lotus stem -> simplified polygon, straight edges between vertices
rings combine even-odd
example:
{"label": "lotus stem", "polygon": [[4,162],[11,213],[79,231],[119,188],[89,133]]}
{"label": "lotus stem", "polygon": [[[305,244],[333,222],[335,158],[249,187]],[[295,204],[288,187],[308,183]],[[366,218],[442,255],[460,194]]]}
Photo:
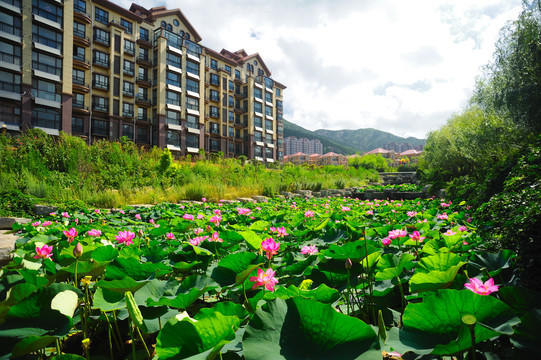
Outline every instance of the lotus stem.
{"label": "lotus stem", "polygon": [[78,262],[78,258],[76,258],[75,268],[74,277],[75,277],[74,280],[74,285],[77,289],[78,287],[78,279],[77,281],[78,277],[77,274]]}
{"label": "lotus stem", "polygon": [[144,339],[142,335],[138,326],[135,326],[135,327],[140,338],[143,344],[149,359],[151,358],[151,355]]}
{"label": "lotus stem", "polygon": [[133,326],[134,326],[131,320],[132,319],[128,319],[129,324],[128,322],[130,333],[131,342],[132,348],[132,356],[133,360],[137,360],[136,353],[135,340],[133,334]]}
{"label": "lotus stem", "polygon": [[60,340],[59,338],[56,338],[56,349],[57,355],[61,355]]}

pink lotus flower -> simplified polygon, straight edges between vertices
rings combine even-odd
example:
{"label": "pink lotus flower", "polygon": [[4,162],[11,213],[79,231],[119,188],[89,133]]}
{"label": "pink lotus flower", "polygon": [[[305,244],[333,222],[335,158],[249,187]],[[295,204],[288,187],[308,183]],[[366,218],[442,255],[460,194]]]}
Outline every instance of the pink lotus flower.
{"label": "pink lotus flower", "polygon": [[385,238],[381,240],[383,245],[386,246],[390,245],[391,243],[391,239],[389,238]]}
{"label": "pink lotus flower", "polygon": [[202,202],[206,202],[207,200],[207,199],[203,197],[201,200]]}
{"label": "pink lotus flower", "polygon": [[275,242],[273,238],[268,238],[264,240],[263,240],[261,244],[262,250],[266,251],[266,255],[268,259],[271,259],[274,254],[275,256],[280,245],[280,243]]}
{"label": "pink lotus flower", "polygon": [[393,230],[388,232],[388,238],[393,239],[398,238],[396,237],[403,238],[407,235],[407,231],[405,230]]}
{"label": "pink lotus flower", "polygon": [[412,240],[420,242],[424,242],[422,241],[427,237],[421,237],[419,231],[413,231],[412,234],[409,235]]}
{"label": "pink lotus flower", "polygon": [[374,215],[374,214],[373,210],[369,210],[365,212],[367,213],[365,214],[370,215]]}
{"label": "pink lotus flower", "polygon": [[203,236],[199,237],[196,237],[192,239],[189,240],[189,243],[194,246],[197,246],[202,242],[207,239],[207,236]]}
{"label": "pink lotus flower", "polygon": [[463,244],[465,246],[469,244],[468,242],[464,241]]}
{"label": "pink lotus flower", "polygon": [[450,202],[449,204],[444,202],[443,201],[440,205],[442,206],[440,207],[446,208],[450,207]]}
{"label": "pink lotus flower", "polygon": [[32,226],[37,227],[41,225],[41,221],[37,221],[37,222],[32,223]]}
{"label": "pink lotus flower", "polygon": [[221,213],[220,209],[216,209],[213,211],[215,215],[221,215]]}
{"label": "pink lotus flower", "polygon": [[413,211],[408,211],[407,214],[407,216],[412,217],[416,216],[417,214],[417,212]]}
{"label": "pink lotus flower", "polygon": [[149,218],[149,223],[154,224],[155,224],[155,220],[151,218],[150,220]]}
{"label": "pink lotus flower", "polygon": [[446,236],[451,236],[457,234],[455,231],[454,233],[452,229],[447,230],[445,233],[442,234]]}
{"label": "pink lotus flower", "polygon": [[199,220],[204,218],[204,215],[200,214],[198,214],[197,217],[198,221]]}
{"label": "pink lotus flower", "polygon": [[211,236],[209,239],[209,241],[214,242],[223,242],[223,239],[220,238],[218,232],[215,231]]}
{"label": "pink lotus flower", "polygon": [[68,238],[68,242],[71,243],[78,234],[78,233],[75,228],[70,228],[70,229],[66,231],[66,230],[63,231],[64,235]]}
{"label": "pink lotus flower", "polygon": [[500,286],[494,285],[494,279],[492,278],[488,279],[484,284],[480,279],[474,278],[470,278],[468,283],[464,284],[465,288],[466,288],[472,291],[477,294],[482,295],[488,295],[494,292],[498,291],[499,287]]}
{"label": "pink lotus flower", "polygon": [[458,231],[463,232],[467,231],[467,227],[465,226],[459,226]]}
{"label": "pink lotus flower", "polygon": [[77,258],[79,258],[83,253],[83,248],[80,242],[79,244],[79,241],[73,250],[73,255]]}
{"label": "pink lotus flower", "polygon": [[220,215],[216,215],[210,218],[210,222],[212,222],[215,226],[219,226],[220,222],[221,222],[222,218]]}
{"label": "pink lotus flower", "polygon": [[116,236],[115,237],[115,241],[116,239],[119,243],[120,244],[125,243],[123,244],[128,245],[133,244],[133,240],[135,237],[135,233],[127,230],[128,231],[119,231],[118,235]]}
{"label": "pink lotus flower", "polygon": [[95,209],[94,211],[97,215],[98,213],[99,215],[100,211],[99,209]]}
{"label": "pink lotus flower", "polygon": [[78,217],[77,219],[76,217],[75,220],[74,220],[76,224],[77,226],[79,222],[79,221]]}
{"label": "pink lotus flower", "polygon": [[317,253],[318,251],[317,247],[314,245],[306,245],[308,246],[304,246],[301,250],[301,254],[306,255],[313,255]]}
{"label": "pink lotus flower", "polygon": [[237,208],[238,214],[239,215],[249,215],[251,212],[251,210],[247,208]]}
{"label": "pink lotus flower", "polygon": [[136,214],[135,217],[137,220],[141,220],[141,215],[140,214]]}
{"label": "pink lotus flower", "polygon": [[62,217],[69,218],[70,216],[67,212],[63,212],[62,215]]}
{"label": "pink lotus flower", "polygon": [[48,214],[51,216],[55,216],[58,214],[56,212],[52,212]]}
{"label": "pink lotus flower", "polygon": [[125,213],[125,211],[124,210],[120,210],[119,213],[124,215]]}
{"label": "pink lotus flower", "polygon": [[472,218],[470,217],[466,219],[466,222],[471,223],[472,222]]}
{"label": "pink lotus flower", "polygon": [[304,215],[305,217],[309,218],[314,217],[315,213],[313,210],[309,210],[305,212]]}
{"label": "pink lotus flower", "polygon": [[437,215],[437,219],[443,220],[447,220],[448,219],[448,215],[446,213],[442,213],[444,214]]}
{"label": "pink lotus flower", "polygon": [[194,220],[195,216],[194,218],[194,215],[190,214],[184,214],[183,217],[186,220]]}
{"label": "pink lotus flower", "polygon": [[42,224],[43,227],[46,227],[51,225],[53,223],[50,221],[44,221]]}
{"label": "pink lotus flower", "polygon": [[350,211],[351,209],[349,207],[343,206],[341,207],[341,211],[346,212],[346,211]]}
{"label": "pink lotus flower", "polygon": [[92,229],[86,233],[90,236],[95,237],[101,236],[101,230]]}
{"label": "pink lotus flower", "polygon": [[257,271],[257,276],[251,276],[248,281],[254,282],[252,289],[254,290],[260,286],[265,286],[266,289],[270,291],[274,291],[274,287],[278,280],[274,277],[275,271],[270,268],[264,271],[259,267]]}
{"label": "pink lotus flower", "polygon": [[176,238],[174,234],[170,232],[166,234],[166,238],[169,239],[173,240],[174,239]]}
{"label": "pink lotus flower", "polygon": [[52,253],[53,247],[45,244],[40,249],[37,245],[36,248],[36,252],[37,254],[33,257],[36,259],[44,258],[42,259],[50,258],[52,257]]}

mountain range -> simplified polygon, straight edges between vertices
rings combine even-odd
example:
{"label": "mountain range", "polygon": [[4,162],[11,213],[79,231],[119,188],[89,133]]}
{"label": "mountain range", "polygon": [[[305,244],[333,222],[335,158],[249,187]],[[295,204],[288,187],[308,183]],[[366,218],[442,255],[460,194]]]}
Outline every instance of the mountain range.
{"label": "mountain range", "polygon": [[404,138],[387,132],[371,128],[352,130],[332,130],[320,129],[312,131],[295,124],[284,119],[284,137],[293,136],[300,138],[317,139],[321,141],[323,145],[323,152],[334,152],[344,154],[364,153],[379,147],[383,147],[384,144],[392,142],[399,143],[407,143],[413,146],[418,145],[424,145],[427,139],[420,139],[413,137]]}

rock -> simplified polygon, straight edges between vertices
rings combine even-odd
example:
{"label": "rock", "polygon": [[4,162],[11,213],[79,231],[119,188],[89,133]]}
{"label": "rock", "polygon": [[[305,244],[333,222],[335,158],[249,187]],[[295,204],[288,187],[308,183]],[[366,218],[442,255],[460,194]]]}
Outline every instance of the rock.
{"label": "rock", "polygon": [[266,196],[262,196],[256,195],[251,197],[253,198],[252,199],[256,201],[257,202],[268,202],[268,198]]}
{"label": "rock", "polygon": [[13,234],[7,234],[5,230],[0,230],[0,266],[3,266],[11,260],[12,256],[11,252],[14,250],[17,237]]}
{"label": "rock", "polygon": [[24,218],[8,217],[0,217],[0,229],[6,229],[8,230],[12,229],[12,225],[15,223],[26,224],[31,222],[31,219]]}
{"label": "rock", "polygon": [[249,203],[255,203],[257,202],[253,199],[252,198],[238,197],[237,200],[242,203],[244,204]]}
{"label": "rock", "polygon": [[54,212],[58,211],[58,207],[57,206],[45,205],[41,205],[37,204],[35,205],[34,206],[34,214],[38,216],[44,216],[48,215],[52,212]]}

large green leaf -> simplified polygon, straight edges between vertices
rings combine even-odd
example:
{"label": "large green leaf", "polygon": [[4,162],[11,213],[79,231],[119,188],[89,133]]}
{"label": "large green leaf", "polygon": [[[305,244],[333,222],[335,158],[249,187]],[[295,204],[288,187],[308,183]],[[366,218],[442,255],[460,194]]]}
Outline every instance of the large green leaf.
{"label": "large green leaf", "polygon": [[285,300],[278,298],[268,302],[256,311],[252,319],[247,326],[243,341],[244,355],[247,360],[271,360],[286,359],[290,360],[305,359],[370,359],[381,358],[377,336],[372,328],[360,320],[337,312],[329,305],[322,304],[314,300],[298,297]]}
{"label": "large green leaf", "polygon": [[414,266],[412,261],[416,258],[414,256],[408,253],[404,253],[400,257],[395,254],[386,254],[382,255],[377,264],[377,271],[375,277],[377,281],[384,280],[389,280],[400,275],[405,268],[410,269]]}
{"label": "large green leaf", "polygon": [[20,341],[16,344],[12,350],[12,354],[13,358],[22,356],[39,350],[43,348],[48,346],[58,338],[51,336],[37,336],[33,335],[25,338]]}
{"label": "large green leaf", "polygon": [[251,230],[250,230],[240,232],[239,233],[244,239],[251,249],[256,250],[262,249],[261,248],[261,244],[262,240],[255,232]]}
{"label": "large green leaf", "polygon": [[294,285],[290,285],[289,287],[279,287],[273,292],[266,292],[263,299],[270,300],[277,298],[286,299],[299,296],[301,297],[313,299],[322,303],[332,304],[340,298],[340,293],[335,289],[331,288],[324,284],[322,284],[316,288],[312,290],[302,290]]}
{"label": "large green leaf", "polygon": [[235,316],[225,316],[218,312],[214,312],[207,317],[199,320],[195,320],[188,317],[177,316],[169,320],[158,334],[156,346],[156,353],[160,359],[181,359],[198,354],[213,348],[224,340],[229,341],[235,339],[235,332],[239,325],[239,319]]}
{"label": "large green leaf", "polygon": [[112,281],[102,280],[98,281],[94,286],[99,287],[124,294],[127,291],[135,292],[146,285],[149,281],[136,281],[130,277],[126,276],[120,280],[110,280]]}
{"label": "large green leaf", "polygon": [[516,252],[509,250],[503,250],[499,253],[495,253],[481,252],[475,253],[474,259],[469,262],[469,265],[474,267],[480,271],[484,268],[486,269],[491,277],[497,276],[502,270],[510,267],[512,259],[516,256]]}
{"label": "large green leaf", "polygon": [[333,244],[326,250],[321,252],[326,259],[331,259],[339,261],[345,261],[349,259],[353,262],[359,262],[363,259],[368,255],[377,251],[372,245],[367,243],[366,240],[360,241],[361,240],[347,243],[341,246]]}
{"label": "large green leaf", "polygon": [[467,290],[441,290],[436,293],[423,299],[421,303],[408,304],[404,312],[403,319],[403,329],[413,343],[417,340],[425,345],[429,338],[434,348],[433,354],[442,355],[453,354],[466,350],[471,347],[471,338],[468,327],[462,323],[463,315],[473,315],[478,320],[474,327],[476,343],[480,343],[501,334],[509,335],[513,333],[512,327],[520,321],[505,303],[493,297],[479,295]]}
{"label": "large green leaf", "polygon": [[425,291],[448,288],[453,282],[460,268],[467,263],[461,261],[462,258],[458,255],[451,253],[437,253],[439,254],[423,257],[416,267],[416,272],[411,278],[409,283],[411,292],[418,292]]}
{"label": "large green leaf", "polygon": [[172,268],[162,263],[142,263],[134,257],[127,258],[118,258],[106,267],[106,278],[110,280],[120,280],[127,276],[128,276],[136,280],[146,280],[152,276],[159,277],[172,271]]}

